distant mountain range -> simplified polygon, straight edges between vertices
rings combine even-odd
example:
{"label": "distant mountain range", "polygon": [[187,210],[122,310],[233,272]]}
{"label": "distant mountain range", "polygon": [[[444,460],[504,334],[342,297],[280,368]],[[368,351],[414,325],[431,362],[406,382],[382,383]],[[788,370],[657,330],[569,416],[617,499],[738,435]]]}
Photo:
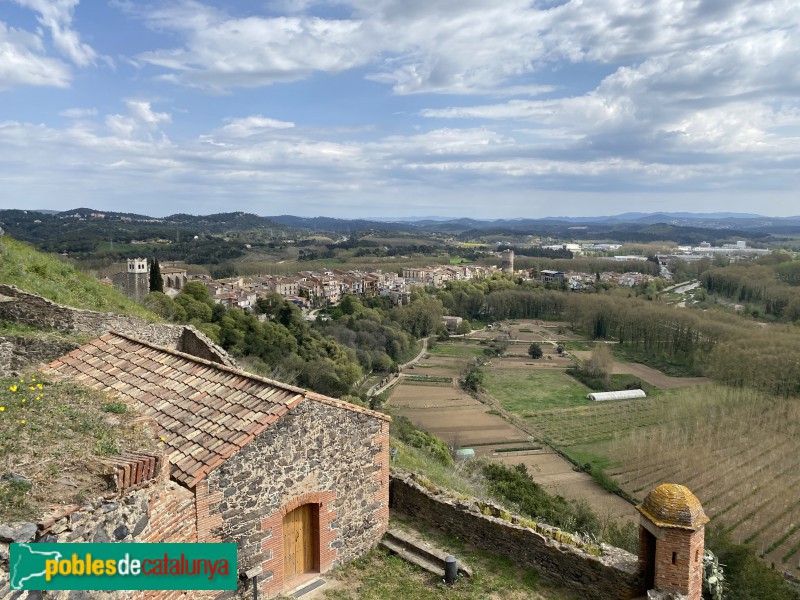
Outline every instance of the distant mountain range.
{"label": "distant mountain range", "polygon": [[449,218],[434,216],[394,219],[341,219],[329,217],[300,217],[291,215],[261,216],[250,213],[236,212],[202,215],[176,214],[161,218],[131,213],[120,213],[87,208],[79,208],[60,212],[46,211],[0,210],[0,226],[14,237],[37,243],[42,249],[75,251],[79,247],[89,252],[100,240],[123,242],[127,240],[162,239],[185,243],[196,235],[249,242],[293,238],[311,232],[344,235],[363,235],[367,233],[422,234],[441,233],[467,240],[495,236],[514,236],[527,235],[560,239],[621,241],[626,242],[672,241],[684,244],[696,244],[702,241],[716,242],[740,239],[765,242],[781,236],[800,236],[800,217],[771,217],[748,213],[631,212],[610,216],[495,219]]}

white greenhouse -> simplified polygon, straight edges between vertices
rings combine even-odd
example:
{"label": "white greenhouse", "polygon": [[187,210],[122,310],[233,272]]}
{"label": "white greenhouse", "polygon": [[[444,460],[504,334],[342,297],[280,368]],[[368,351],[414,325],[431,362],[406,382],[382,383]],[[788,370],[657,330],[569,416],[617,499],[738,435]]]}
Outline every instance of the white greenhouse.
{"label": "white greenhouse", "polygon": [[646,398],[646,393],[641,389],[634,389],[632,390],[626,390],[606,392],[600,392],[590,393],[587,395],[587,399],[595,401],[622,400],[642,398]]}

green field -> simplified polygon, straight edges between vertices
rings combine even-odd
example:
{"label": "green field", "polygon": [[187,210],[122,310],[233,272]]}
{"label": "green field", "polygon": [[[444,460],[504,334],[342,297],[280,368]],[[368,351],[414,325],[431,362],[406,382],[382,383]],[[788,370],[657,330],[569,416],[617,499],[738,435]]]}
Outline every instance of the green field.
{"label": "green field", "polygon": [[487,370],[484,385],[488,393],[501,403],[505,409],[523,416],[529,416],[532,412],[548,409],[559,409],[589,405],[586,395],[590,392],[588,388],[559,370],[529,369],[498,369],[492,368]]}
{"label": "green field", "polygon": [[436,344],[434,348],[428,350],[431,356],[453,357],[460,358],[470,358],[484,355],[483,354],[483,349],[475,345],[459,344],[461,345],[443,344]]}
{"label": "green field", "polygon": [[539,431],[549,441],[557,446],[571,446],[577,444],[588,444],[610,440],[617,436],[626,434],[642,427],[659,423],[663,417],[663,403],[653,399],[638,399],[625,401],[611,401],[596,403],[586,406],[561,409],[545,410],[534,413],[529,412],[524,415],[527,421]]}

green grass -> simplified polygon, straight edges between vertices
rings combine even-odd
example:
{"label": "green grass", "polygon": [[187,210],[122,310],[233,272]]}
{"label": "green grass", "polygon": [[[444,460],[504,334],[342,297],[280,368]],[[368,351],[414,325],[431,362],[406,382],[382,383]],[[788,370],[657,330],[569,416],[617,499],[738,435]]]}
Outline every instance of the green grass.
{"label": "green grass", "polygon": [[638,428],[663,423],[665,403],[652,399],[636,399],[638,400],[591,403],[591,405],[568,408],[536,411],[525,413],[526,420],[539,431],[548,442],[562,449],[566,446],[589,444],[611,440],[617,435],[624,435]]}
{"label": "green grass", "polygon": [[621,362],[635,362],[640,363],[660,371],[666,375],[674,377],[695,377],[703,375],[696,368],[671,362],[664,358],[655,357],[647,355],[637,349],[625,344],[612,344],[611,347],[615,359]]}
{"label": "green grass", "polygon": [[564,341],[560,344],[567,350],[578,351],[588,351],[592,350],[594,346],[594,342],[580,341],[571,341]]}
{"label": "green grass", "polygon": [[403,364],[415,358],[419,354],[422,349],[422,340],[416,340],[409,348],[406,352],[399,356],[396,362],[399,364]]}
{"label": "green grass", "polygon": [[449,343],[437,343],[434,348],[429,350],[429,354],[432,356],[451,357],[460,358],[470,358],[484,355],[483,354],[483,349],[475,345],[460,344],[456,345]]}
{"label": "green grass", "polygon": [[412,447],[393,436],[390,444],[398,449],[397,457],[392,466],[400,467],[423,475],[439,486],[453,490],[462,494],[479,498],[487,498],[487,493],[481,484],[472,479],[463,467],[463,463],[445,465],[424,449]]}
{"label": "green grass", "polygon": [[586,395],[591,390],[559,370],[529,369],[506,369],[488,368],[486,372],[483,388],[507,410],[524,416],[532,411],[556,408],[565,408],[587,405]]}
{"label": "green grass", "polygon": [[[473,569],[473,577],[459,577],[451,587],[442,583],[442,577],[431,574],[381,549],[377,549],[330,573],[333,578],[343,582],[341,586],[326,592],[323,596],[326,600],[382,600],[389,598],[408,600],[476,600],[481,599],[504,600],[568,600],[576,597],[540,578],[538,571],[518,568],[507,558],[465,545],[461,540],[429,528],[422,528],[416,523],[412,523],[416,531],[422,530],[424,538],[431,543],[452,553]],[[394,528],[407,529],[405,521],[393,518],[390,525]]]}
{"label": "green grass", "polygon": [[76,385],[64,383],[51,384],[38,373],[20,378],[0,379],[0,472],[16,472],[34,484],[28,488],[5,481],[0,482],[0,521],[37,517],[43,508],[57,499],[61,502],[79,502],[84,498],[108,492],[107,481],[86,469],[100,458],[131,450],[151,450],[157,444],[144,429],[131,427],[131,421],[138,415],[127,411],[127,406],[101,393]]}
{"label": "green grass", "polygon": [[104,285],[94,278],[79,272],[69,264],[54,256],[39,252],[27,245],[5,236],[0,241],[0,282],[16,286],[25,291],[38,294],[55,302],[74,307],[106,312],[112,312],[140,317],[153,321],[159,320],[156,316],[137,303],[127,298],[111,286]]}
{"label": "green grass", "polygon": [[421,375],[407,375],[404,379],[405,382],[432,383],[452,383],[453,379],[452,377],[435,376]]}

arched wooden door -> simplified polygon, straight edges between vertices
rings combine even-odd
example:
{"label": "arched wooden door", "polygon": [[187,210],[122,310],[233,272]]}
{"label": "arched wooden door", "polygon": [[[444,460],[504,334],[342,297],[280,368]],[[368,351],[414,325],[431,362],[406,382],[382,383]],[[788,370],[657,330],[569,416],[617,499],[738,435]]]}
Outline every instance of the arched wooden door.
{"label": "arched wooden door", "polygon": [[284,560],[284,581],[288,581],[307,572],[318,570],[318,541],[319,537],[318,504],[305,504],[286,514],[283,520]]}

